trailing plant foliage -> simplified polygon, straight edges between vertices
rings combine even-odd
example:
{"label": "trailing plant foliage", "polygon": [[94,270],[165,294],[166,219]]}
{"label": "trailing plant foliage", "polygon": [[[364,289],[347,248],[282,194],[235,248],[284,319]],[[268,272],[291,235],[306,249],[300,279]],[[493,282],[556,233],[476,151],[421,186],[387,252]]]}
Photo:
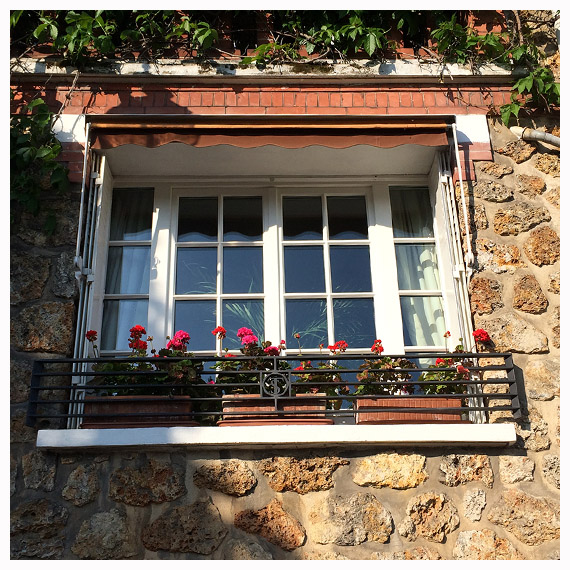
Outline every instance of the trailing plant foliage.
{"label": "trailing plant foliage", "polygon": [[[525,67],[529,73],[514,83],[511,102],[499,110],[506,125],[522,108],[547,110],[560,104],[559,85],[549,69],[540,64],[541,54],[521,24],[518,16],[506,19],[505,31],[481,33],[469,26],[465,12],[434,10],[326,10],[228,11],[131,10],[64,11],[60,10],[11,12],[12,50],[22,54],[33,49],[49,49],[78,67],[94,60],[132,57],[151,61],[166,55],[203,59],[231,54],[235,48],[242,52],[241,65],[262,65],[325,59],[333,62],[363,55],[371,59],[381,59],[397,50],[396,38],[406,47],[411,47],[418,58],[440,63],[451,62],[475,66],[486,62]],[[258,38],[258,31],[268,39],[264,42]]]}
{"label": "trailing plant foliage", "polygon": [[[63,193],[68,187],[68,169],[56,160],[62,149],[52,130],[53,115],[44,101],[38,97],[26,105],[20,114],[12,115],[10,119],[10,191],[11,205],[16,207],[12,211],[22,208],[34,215],[38,214],[42,205],[42,197],[49,191]],[[55,216],[48,212],[45,230],[51,233],[55,227]]]}

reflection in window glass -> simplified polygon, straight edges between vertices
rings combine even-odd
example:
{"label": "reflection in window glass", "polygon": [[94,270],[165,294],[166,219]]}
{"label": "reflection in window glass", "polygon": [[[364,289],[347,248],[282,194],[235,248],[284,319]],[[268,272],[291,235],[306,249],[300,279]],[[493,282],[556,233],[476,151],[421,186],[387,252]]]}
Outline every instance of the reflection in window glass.
{"label": "reflection in window glass", "polygon": [[285,289],[286,293],[305,292],[303,293],[320,292],[325,292],[324,264],[323,259],[323,250],[322,246],[289,246],[284,248],[285,272]]}
{"label": "reflection in window glass", "polygon": [[218,232],[218,203],[216,197],[181,197],[179,203],[178,228],[178,241],[183,242],[211,242],[217,240]]}
{"label": "reflection in window glass", "polygon": [[397,263],[398,283],[400,290],[440,290],[440,285],[437,258],[434,245],[408,245],[397,244],[395,247]]}
{"label": "reflection in window glass", "polygon": [[147,294],[149,290],[150,262],[150,247],[146,246],[125,246],[123,247],[109,247],[106,278],[106,285],[105,292],[108,294]]}
{"label": "reflection in window glass", "polygon": [[368,298],[341,298],[333,300],[334,328],[334,337],[335,341],[344,340],[349,344],[349,348],[362,347],[371,347],[375,339],[375,334],[374,311],[373,300]]}
{"label": "reflection in window glass", "polygon": [[225,197],[223,201],[223,237],[224,241],[254,241],[261,240],[263,231],[262,216],[262,197]]}
{"label": "reflection in window glass", "polygon": [[183,330],[189,333],[190,339],[189,350],[193,351],[206,350],[215,351],[215,339],[211,332],[216,326],[216,304],[215,300],[182,300],[175,303],[175,312],[174,331]]}
{"label": "reflection in window glass", "polygon": [[328,346],[327,317],[326,301],[323,299],[304,299],[300,300],[294,299],[287,299],[286,304],[286,343],[289,348],[294,350],[298,345],[297,339],[293,337],[296,333],[300,335],[300,340],[302,348],[317,348],[321,344]]}
{"label": "reflection in window glass", "polygon": [[217,249],[214,247],[194,248],[180,247],[177,251],[176,282],[176,294],[199,294],[216,293],[217,257]]}
{"label": "reflection in window glass", "polygon": [[444,344],[445,323],[442,298],[438,296],[403,296],[400,298],[404,331],[404,342],[406,346],[440,346]]}
{"label": "reflection in window glass", "polygon": [[366,201],[364,196],[328,196],[327,203],[329,230],[329,235],[330,239],[368,239],[368,225],[366,207]]}
{"label": "reflection in window glass", "polygon": [[241,341],[236,335],[238,330],[243,327],[251,329],[258,338],[260,343],[263,341],[264,329],[264,313],[262,300],[246,300],[231,299],[222,301],[222,326],[227,330],[227,335],[224,341],[224,346],[232,349],[241,348]]}
{"label": "reflection in window glass", "polygon": [[321,197],[283,197],[283,235],[285,240],[309,240],[322,239],[322,230],[323,226],[322,215],[322,206]]}
{"label": "reflection in window glass", "polygon": [[262,247],[225,247],[223,251],[223,293],[259,293],[263,292],[263,272]]}
{"label": "reflection in window glass", "polygon": [[434,237],[433,229],[432,210],[429,197],[429,192],[427,188],[390,188],[390,195],[392,214],[393,233],[395,238]]}
{"label": "reflection in window glass", "polygon": [[331,246],[330,251],[331,274],[332,280],[332,292],[367,292],[372,290],[371,280],[370,261],[369,250],[368,246]]}
{"label": "reflection in window glass", "polygon": [[124,241],[143,240],[151,240],[151,235],[154,193],[152,188],[143,189],[135,188],[122,189],[116,187],[113,191],[110,231],[110,240]]}
{"label": "reflection in window glass", "polygon": [[101,333],[101,350],[110,350],[131,351],[128,345],[128,340],[130,336],[130,329],[135,325],[140,325],[147,328],[148,310],[148,300],[144,299],[127,299],[123,300],[105,300],[104,304],[103,319]]}

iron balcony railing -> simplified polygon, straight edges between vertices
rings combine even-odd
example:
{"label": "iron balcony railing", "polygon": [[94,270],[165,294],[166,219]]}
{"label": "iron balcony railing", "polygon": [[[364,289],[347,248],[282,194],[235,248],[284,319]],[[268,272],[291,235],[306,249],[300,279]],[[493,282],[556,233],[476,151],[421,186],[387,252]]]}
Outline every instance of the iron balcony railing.
{"label": "iron balcony railing", "polygon": [[33,365],[26,425],[44,429],[109,428],[185,425],[230,425],[236,423],[410,423],[456,422],[487,423],[494,414],[520,418],[520,406],[511,353],[421,353],[389,357],[357,354],[249,357],[200,356],[169,358],[108,357],[83,359],[37,359]]}

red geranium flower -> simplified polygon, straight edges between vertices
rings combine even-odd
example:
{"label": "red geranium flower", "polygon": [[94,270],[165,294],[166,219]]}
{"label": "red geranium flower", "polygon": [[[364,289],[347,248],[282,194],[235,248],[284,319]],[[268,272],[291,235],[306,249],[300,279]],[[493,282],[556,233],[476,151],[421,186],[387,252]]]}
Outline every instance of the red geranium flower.
{"label": "red geranium flower", "polygon": [[130,329],[131,336],[134,338],[141,338],[142,335],[146,334],[146,331],[144,327],[140,325],[136,325]]}
{"label": "red geranium flower", "polygon": [[91,342],[95,342],[97,339],[97,331],[93,330],[88,330],[85,335],[87,340]]}
{"label": "red geranium flower", "polygon": [[212,331],[212,334],[217,335],[218,338],[220,339],[224,339],[226,335],[226,330],[224,327],[220,326],[219,326]]}
{"label": "red geranium flower", "polygon": [[378,354],[379,356],[384,350],[384,349],[382,345],[382,341],[380,339],[376,339],[378,340],[375,340],[373,346],[371,347],[371,351]]}
{"label": "red geranium flower", "polygon": [[483,329],[478,329],[473,332],[473,335],[476,341],[484,343],[487,343],[491,341],[491,339],[488,333]]}

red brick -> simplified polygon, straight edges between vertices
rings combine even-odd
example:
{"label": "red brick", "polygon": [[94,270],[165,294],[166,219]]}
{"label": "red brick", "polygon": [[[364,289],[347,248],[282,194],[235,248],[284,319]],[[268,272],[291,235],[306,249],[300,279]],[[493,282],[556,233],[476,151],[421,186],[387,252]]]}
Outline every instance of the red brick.
{"label": "red brick", "polygon": [[353,96],[353,101],[352,103],[354,107],[360,107],[364,106],[364,94],[362,93],[354,93]]}
{"label": "red brick", "polygon": [[388,93],[388,107],[400,107],[400,93],[397,91],[392,91]]}
{"label": "red brick", "polygon": [[446,94],[441,92],[436,92],[435,95],[435,105],[439,107],[443,107],[448,105],[449,104],[449,100]]}
{"label": "red brick", "polygon": [[260,94],[257,90],[256,92],[250,92],[248,96],[249,100],[249,105],[255,107],[259,107],[260,105]]}
{"label": "red brick", "polygon": [[434,107],[436,104],[435,92],[424,92],[423,94],[424,106],[429,108],[430,107]]}
{"label": "red brick", "polygon": [[311,106],[316,107],[318,103],[318,94],[313,92],[312,92],[306,94],[306,106]]}
{"label": "red brick", "polygon": [[270,107],[266,108],[266,113],[274,115],[275,114],[305,114],[306,110],[305,107],[299,106],[289,106],[285,107]]}
{"label": "red brick", "polygon": [[365,93],[365,105],[368,107],[375,107],[377,106],[376,101],[376,93],[371,92],[369,93]]}
{"label": "red brick", "polygon": [[226,107],[236,106],[237,104],[237,100],[236,93],[232,91],[227,93],[226,94],[225,99],[225,103]]}
{"label": "red brick", "polygon": [[286,92],[284,93],[283,94],[283,106],[294,106],[295,104],[295,94],[291,92]]}
{"label": "red brick", "polygon": [[348,115],[383,115],[387,114],[387,108],[369,107],[350,107],[346,109]]}
{"label": "red brick", "polygon": [[240,106],[236,107],[226,107],[226,114],[233,114],[231,115],[240,114],[258,114],[263,115],[266,113],[266,109],[263,107],[255,107]]}
{"label": "red brick", "polygon": [[213,92],[204,92],[206,93],[202,93],[201,101],[201,105],[204,106],[211,107],[213,106],[214,96]]}
{"label": "red brick", "polygon": [[[329,96],[330,106],[335,107],[341,106],[342,104],[341,94],[339,93],[330,93]],[[321,100],[325,94],[320,94],[319,97],[319,106],[322,106]]]}
{"label": "red brick", "polygon": [[382,92],[376,94],[376,101],[377,107],[387,108],[388,106],[388,93],[384,92]]}
{"label": "red brick", "polygon": [[352,107],[353,105],[353,94],[351,93],[342,93],[341,98],[343,108],[344,107]]}
{"label": "red brick", "polygon": [[296,107],[300,107],[304,108],[306,106],[307,94],[302,92],[295,94],[295,101],[294,103]]}
{"label": "red brick", "polygon": [[260,95],[260,105],[265,106],[270,106],[271,104],[272,98],[272,94],[268,92],[261,92]]}
{"label": "red brick", "polygon": [[401,92],[400,95],[400,105],[403,107],[411,107],[412,105],[412,100],[411,93],[407,92]]}
{"label": "red brick", "polygon": [[323,107],[317,106],[319,107],[306,107],[307,114],[324,114],[339,115],[343,115],[347,114],[345,108],[341,107]]}
{"label": "red brick", "polygon": [[271,106],[280,107],[284,106],[283,105],[283,93],[279,92],[273,92],[272,95],[271,102]]}
{"label": "red brick", "polygon": [[217,91],[213,93],[213,100],[212,105],[215,106],[224,106],[225,102],[225,96],[223,92],[222,92]]}
{"label": "red brick", "polygon": [[[187,109],[183,107],[171,106],[165,106],[163,107],[154,107],[151,109],[152,113],[161,114],[187,114]],[[213,112],[216,110],[211,110],[208,112]]]}
{"label": "red brick", "polygon": [[428,110],[424,108],[414,107],[401,107],[397,108],[388,108],[389,114],[399,114],[403,115],[410,114],[427,114]]}
{"label": "red brick", "polygon": [[411,92],[412,104],[413,108],[414,107],[424,108],[424,104],[423,95],[421,91],[417,91],[415,92]]}
{"label": "red brick", "polygon": [[193,107],[197,107],[202,105],[202,94],[199,92],[190,92],[189,95],[189,106]]}

